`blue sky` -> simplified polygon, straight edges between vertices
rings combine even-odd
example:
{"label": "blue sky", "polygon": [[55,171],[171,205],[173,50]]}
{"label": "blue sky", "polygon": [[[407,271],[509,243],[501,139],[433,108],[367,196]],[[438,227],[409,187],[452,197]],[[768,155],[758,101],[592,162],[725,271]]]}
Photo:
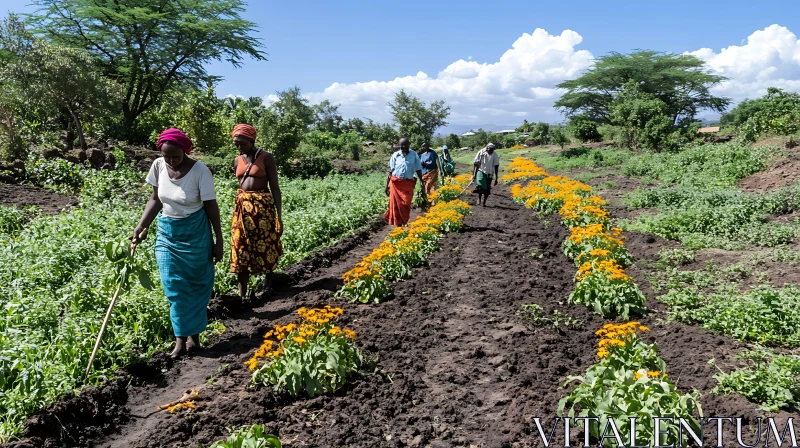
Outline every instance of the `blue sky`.
{"label": "blue sky", "polygon": [[[540,28],[552,36],[560,36],[564,30],[572,30],[580,37],[569,39],[575,53],[585,49],[593,58],[613,51],[626,52],[637,48],[682,52],[708,48],[718,55],[724,47],[745,45],[749,35],[775,24],[786,26],[789,36],[800,31],[800,0],[726,1],[675,1],[671,2],[629,1],[445,1],[292,1],[251,1],[245,17],[257,23],[270,60],[266,62],[247,61],[241,70],[219,63],[209,64],[210,72],[226,77],[218,87],[219,95],[265,96],[297,84],[313,101],[328,97],[341,104],[346,115],[374,114],[379,120],[387,118],[384,101],[391,90],[402,86],[428,100],[436,99],[438,93],[454,105],[454,122],[486,119],[479,122],[513,124],[518,118],[558,120],[547,108],[554,98],[541,89],[534,99],[518,94],[520,88],[553,89],[559,78],[494,81],[489,78],[478,89],[473,85],[448,90],[449,82],[413,81],[383,85],[398,77],[413,77],[420,71],[432,78],[458,60],[495,64],[520,36]],[[800,45],[795,56],[784,60],[783,81],[796,81],[793,63],[800,67]],[[31,11],[30,0],[3,0],[0,11]],[[561,60],[575,63],[563,76],[574,75],[587,67],[566,54]],[[764,86],[751,86],[735,95],[756,96]],[[547,71],[552,66],[536,61],[524,69]],[[335,92],[324,93],[334,82],[348,86]],[[787,32],[780,32],[769,38],[785,41]],[[353,83],[378,81],[371,89]],[[503,96],[489,86],[502,84]],[[540,46],[548,39],[540,38],[533,44]],[[510,110],[505,114],[494,104]],[[486,95],[486,102],[474,99]]]}

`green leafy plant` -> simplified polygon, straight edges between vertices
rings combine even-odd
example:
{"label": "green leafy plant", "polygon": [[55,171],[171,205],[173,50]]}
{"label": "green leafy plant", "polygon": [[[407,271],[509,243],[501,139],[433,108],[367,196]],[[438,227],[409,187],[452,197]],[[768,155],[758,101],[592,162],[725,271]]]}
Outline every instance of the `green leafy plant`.
{"label": "green leafy plant", "polygon": [[[286,390],[292,397],[304,392],[312,398],[317,395],[338,390],[364,363],[363,356],[353,341],[357,335],[352,330],[342,329],[335,325],[336,318],[343,313],[341,309],[327,306],[323,308],[309,310],[302,308],[297,312],[302,318],[301,325],[291,324],[277,327],[265,335],[265,342],[246,364],[253,372],[252,382],[259,384],[272,385],[276,391]],[[275,344],[274,339],[279,347],[274,351],[270,351]]]}
{"label": "green leafy plant", "polygon": [[659,263],[664,266],[671,267],[675,267],[685,265],[694,262],[696,258],[696,252],[692,250],[680,248],[675,249],[662,249],[659,253]]}
{"label": "green leafy plant", "polygon": [[749,366],[727,373],[721,372],[714,377],[719,383],[714,392],[726,394],[738,393],[761,405],[762,409],[769,412],[776,412],[782,409],[787,410],[797,409],[800,402],[800,357],[793,355],[780,355],[772,353],[762,348],[741,353],[736,358],[749,361]]}
{"label": "green leafy plant", "polygon": [[208,448],[281,448],[281,443],[277,436],[271,434],[267,434],[264,427],[260,425],[253,425],[250,427],[230,428],[231,435],[224,441],[218,441]]}
{"label": "green leafy plant", "polygon": [[579,303],[591,308],[597,313],[605,317],[620,316],[627,320],[631,315],[641,315],[644,311],[645,298],[631,277],[627,276],[614,260],[588,261],[582,265],[575,277],[576,281],[575,288],[568,298],[569,303]]}
{"label": "green leafy plant", "polygon": [[[568,417],[591,417],[599,419],[589,422],[589,433],[594,441],[599,441],[609,420],[613,420],[622,438],[623,443],[628,443],[631,436],[629,417],[636,417],[636,438],[637,446],[653,442],[656,431],[669,431],[666,437],[662,438],[662,443],[687,442],[678,440],[678,422],[663,422],[661,427],[655,429],[653,418],[667,416],[684,418],[698,435],[701,428],[696,416],[702,417],[698,392],[681,395],[669,379],[664,361],[657,355],[658,345],[644,343],[636,333],[650,330],[635,321],[619,325],[608,324],[596,333],[603,338],[598,344],[598,362],[587,369],[584,376],[569,376],[564,386],[576,381],[580,382],[570,393],[559,402],[558,413],[562,417],[566,411]],[[616,446],[610,438],[602,439],[603,446]]]}

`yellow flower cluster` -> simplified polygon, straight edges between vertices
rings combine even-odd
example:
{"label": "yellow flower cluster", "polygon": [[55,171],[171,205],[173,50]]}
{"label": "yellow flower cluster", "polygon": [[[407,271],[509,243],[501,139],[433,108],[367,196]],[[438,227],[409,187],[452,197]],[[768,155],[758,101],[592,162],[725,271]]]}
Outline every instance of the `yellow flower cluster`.
{"label": "yellow flower cluster", "polygon": [[618,264],[616,260],[610,259],[591,262],[586,262],[581,265],[575,277],[576,281],[581,281],[583,280],[593,273],[604,275],[611,280],[631,281],[631,278],[625,274],[624,269]]}
{"label": "yellow flower cluster", "polygon": [[471,181],[472,177],[470,174],[463,174],[454,177],[445,179],[445,185],[437,189],[429,195],[428,199],[431,203],[436,204],[442,202],[448,202],[457,199],[463,192],[464,194],[466,188]]}
{"label": "yellow flower cluster", "polygon": [[351,270],[343,274],[342,278],[345,284],[352,287],[361,279],[368,278],[383,281],[381,264],[389,260],[396,259],[406,253],[422,251],[424,245],[450,229],[460,228],[464,217],[471,209],[470,205],[463,201],[456,199],[449,202],[436,204],[425,214],[417,218],[406,226],[398,227],[391,231],[384,242],[363,259]]}
{"label": "yellow flower cluster", "polygon": [[610,242],[613,246],[623,246],[623,238],[621,228],[613,227],[608,230],[606,228],[603,224],[592,224],[582,227],[576,227],[571,229],[571,235],[567,238],[576,243],[580,243],[587,239],[597,238],[606,242]]}
{"label": "yellow flower cluster", "polygon": [[[343,329],[332,325],[333,321],[343,314],[343,309],[327,305],[322,308],[315,308],[311,309],[301,308],[296,311],[302,320],[300,324],[292,323],[285,325],[277,325],[265,334],[263,343],[255,352],[253,356],[244,363],[252,372],[259,366],[260,361],[277,358],[284,354],[289,340],[300,347],[315,338],[326,335],[334,336],[343,333],[350,339],[356,338],[356,333],[349,329]],[[277,344],[277,350],[272,349]]]}
{"label": "yellow flower cluster", "polygon": [[616,347],[624,347],[633,342],[635,338],[638,338],[637,332],[644,332],[649,331],[648,327],[642,325],[638,322],[629,322],[627,323],[618,325],[614,324],[606,324],[599,330],[595,334],[603,339],[599,340],[597,356],[602,359],[609,355],[609,351]]}
{"label": "yellow flower cluster", "polygon": [[[655,379],[655,378],[662,377],[666,377],[669,375],[665,373],[663,374],[659,371],[648,371],[646,374],[647,377]],[[637,380],[644,376],[642,373],[638,371],[634,373],[634,379]]]}
{"label": "yellow flower cluster", "polygon": [[531,160],[521,157],[515,157],[504,170],[508,173],[501,176],[500,181],[505,182],[511,182],[519,180],[534,179],[541,179],[547,177],[548,173],[538,166]]}

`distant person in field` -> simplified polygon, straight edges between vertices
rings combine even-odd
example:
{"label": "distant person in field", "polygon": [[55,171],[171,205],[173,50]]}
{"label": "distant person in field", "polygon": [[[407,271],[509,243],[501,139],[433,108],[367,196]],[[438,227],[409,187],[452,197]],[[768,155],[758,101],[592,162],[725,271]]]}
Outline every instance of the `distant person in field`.
{"label": "distant person in field", "polygon": [[429,196],[437,187],[439,175],[438,156],[430,147],[428,143],[424,143],[420,155],[420,159],[422,167],[422,173],[423,187],[425,194]]}
{"label": "distant person in field", "polygon": [[219,209],[216,199],[214,183],[211,171],[201,162],[188,157],[192,149],[192,141],[179,129],[171,128],[162,132],[158,139],[157,146],[163,156],[154,160],[145,181],[153,187],[152,196],[147,203],[143,214],[133,233],[132,242],[137,244],[144,232],[157,217],[158,227],[155,243],[155,251],[163,288],[170,305],[170,316],[177,344],[169,356],[175,358],[200,348],[199,334],[207,328],[207,307],[214,285],[214,264],[223,259],[223,242]]}
{"label": "distant person in field", "polygon": [[451,156],[449,149],[445,144],[442,149],[442,153],[440,157],[441,174],[443,178],[449,177],[453,177],[455,174],[455,163]]}
{"label": "distant person in field", "polygon": [[[421,159],[415,151],[410,150],[410,141],[406,136],[399,140],[400,149],[391,155],[389,161],[390,173],[387,178],[385,191],[389,199],[389,205],[384,217],[390,225],[401,226],[409,222],[414,191],[416,184],[415,174],[422,182],[423,178]],[[423,199],[427,202],[427,196],[423,187],[422,192]]]}
{"label": "distant person in field", "polygon": [[275,160],[272,154],[255,147],[256,129],[252,126],[245,124],[237,124],[232,131],[233,141],[240,155],[234,159],[234,170],[240,186],[237,192],[232,220],[231,261],[230,272],[238,275],[239,293],[242,300],[252,300],[255,296],[255,291],[248,292],[248,286],[251,275],[264,275],[263,288],[268,291],[271,287],[273,273],[283,252],[281,238],[283,230],[282,215],[282,199]]}
{"label": "distant person in field", "polygon": [[476,155],[474,159],[473,180],[476,186],[475,190],[478,194],[478,203],[485,207],[489,194],[490,196],[492,181],[494,178],[494,185],[497,185],[498,181],[497,179],[499,170],[499,156],[495,151],[495,144],[489,143],[485,148],[480,150]]}

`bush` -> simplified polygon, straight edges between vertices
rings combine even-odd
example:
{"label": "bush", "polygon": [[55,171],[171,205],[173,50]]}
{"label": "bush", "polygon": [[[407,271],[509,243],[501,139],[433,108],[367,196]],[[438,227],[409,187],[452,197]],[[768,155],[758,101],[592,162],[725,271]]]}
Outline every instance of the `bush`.
{"label": "bush", "polygon": [[597,124],[586,115],[582,114],[571,117],[568,123],[568,127],[575,138],[581,142],[593,142],[602,140],[602,137],[598,130]]}
{"label": "bush", "polygon": [[[278,325],[266,334],[264,343],[245,364],[253,371],[252,382],[274,386],[276,391],[285,390],[294,397],[305,391],[312,398],[317,395],[337,391],[361,367],[363,360],[362,353],[354,346],[355,332],[335,326],[335,321],[343,312],[340,308],[326,307],[308,310],[303,307],[296,312],[303,318],[301,324]],[[273,346],[277,346],[276,350],[272,350]]]}
{"label": "bush", "polygon": [[563,151],[557,157],[566,159],[578,157],[586,155],[590,150],[587,146],[578,146],[580,147],[570,148]]}

